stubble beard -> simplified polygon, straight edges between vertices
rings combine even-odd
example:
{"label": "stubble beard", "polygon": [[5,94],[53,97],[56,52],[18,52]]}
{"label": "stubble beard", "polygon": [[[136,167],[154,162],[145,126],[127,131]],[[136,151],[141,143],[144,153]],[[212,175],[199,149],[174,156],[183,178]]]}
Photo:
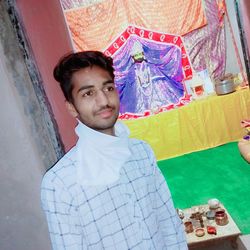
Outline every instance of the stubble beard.
{"label": "stubble beard", "polygon": [[[115,112],[112,117],[111,117],[107,119],[103,119],[99,120],[98,118],[99,117],[94,115],[94,117],[97,117],[96,122],[95,120],[91,122],[86,121],[86,119],[85,119],[79,115],[78,119],[85,125],[90,128],[96,131],[103,133],[109,134],[113,134],[114,136],[114,126],[119,116],[119,110],[113,107],[109,107],[112,108]],[[107,133],[107,131],[111,131],[111,133]]]}

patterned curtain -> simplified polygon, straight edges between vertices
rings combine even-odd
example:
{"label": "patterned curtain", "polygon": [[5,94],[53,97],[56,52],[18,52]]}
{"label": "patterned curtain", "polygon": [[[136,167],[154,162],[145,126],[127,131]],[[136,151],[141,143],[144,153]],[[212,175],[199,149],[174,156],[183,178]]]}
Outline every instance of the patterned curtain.
{"label": "patterned curtain", "polygon": [[152,30],[170,34],[181,35],[187,34],[191,31],[206,25],[206,19],[202,7],[202,0],[167,0],[169,1],[161,0],[156,1],[150,0],[117,0],[95,1],[87,1],[89,5],[86,7],[82,6],[83,1],[77,1],[61,0],[63,7],[64,5],[66,19],[69,26],[76,49],[77,50],[85,50],[90,49],[102,50],[106,47],[120,34],[130,25],[134,25]]}
{"label": "patterned curtain", "polygon": [[74,8],[87,7],[98,3],[104,1],[102,0],[61,0],[61,3],[64,10],[72,9]]}

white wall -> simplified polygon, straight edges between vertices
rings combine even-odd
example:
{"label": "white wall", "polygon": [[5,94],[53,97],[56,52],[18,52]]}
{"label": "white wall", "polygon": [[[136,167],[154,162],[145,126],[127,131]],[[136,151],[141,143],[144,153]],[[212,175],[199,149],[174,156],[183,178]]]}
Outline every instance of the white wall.
{"label": "white wall", "polygon": [[0,77],[1,81],[0,88],[0,98],[1,102],[0,109],[1,124],[0,137],[0,162],[1,166],[0,185],[0,226],[0,249],[13,250],[21,249],[25,250],[29,250],[39,249],[44,250],[49,248],[47,237],[47,226],[45,223],[45,219],[40,207],[40,185],[43,172],[44,166],[32,142],[28,129],[29,125],[25,119],[25,115],[23,112],[19,97],[15,90],[11,75],[9,73],[4,62],[4,57],[1,44],[0,45]]}
{"label": "white wall", "polygon": [[0,122],[1,126],[0,131],[0,250],[50,250],[50,243],[46,220],[40,204],[40,186],[42,177],[46,169],[56,158],[50,143],[46,143],[46,149],[42,154],[38,144],[43,144],[42,131],[38,126],[34,128],[34,121],[39,122],[42,127],[46,127],[40,120],[42,113],[28,73],[12,27],[8,18],[8,14],[0,0],[0,104]]}

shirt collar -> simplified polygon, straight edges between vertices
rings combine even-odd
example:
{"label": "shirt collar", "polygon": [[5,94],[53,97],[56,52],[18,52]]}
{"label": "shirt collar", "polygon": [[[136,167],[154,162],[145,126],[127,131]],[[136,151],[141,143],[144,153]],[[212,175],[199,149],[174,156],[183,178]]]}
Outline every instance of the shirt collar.
{"label": "shirt collar", "polygon": [[77,159],[77,180],[79,184],[84,185],[92,186],[101,185],[106,185],[114,182],[118,180],[120,175],[120,169],[129,158],[131,154],[129,147],[129,130],[122,122],[118,121],[115,125],[115,136],[108,135],[94,130],[86,126],[82,122],[78,121],[78,124],[75,131],[79,138],[76,145]]}

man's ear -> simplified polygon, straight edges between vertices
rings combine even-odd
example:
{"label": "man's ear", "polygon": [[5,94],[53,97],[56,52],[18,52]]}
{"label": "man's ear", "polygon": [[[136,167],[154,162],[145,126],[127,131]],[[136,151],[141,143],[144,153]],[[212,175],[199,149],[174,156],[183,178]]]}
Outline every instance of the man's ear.
{"label": "man's ear", "polygon": [[74,106],[71,102],[66,101],[65,104],[68,111],[74,118],[77,118],[78,117],[78,113]]}

